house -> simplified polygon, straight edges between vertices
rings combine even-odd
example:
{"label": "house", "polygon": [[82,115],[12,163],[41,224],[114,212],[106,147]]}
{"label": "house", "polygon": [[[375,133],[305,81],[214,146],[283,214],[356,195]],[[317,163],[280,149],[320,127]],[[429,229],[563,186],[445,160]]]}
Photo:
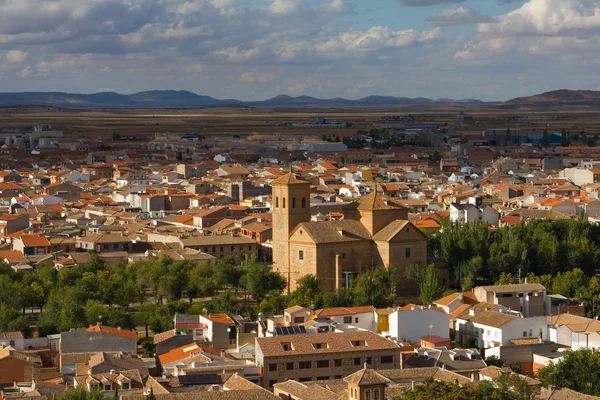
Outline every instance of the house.
{"label": "house", "polygon": [[408,305],[408,306],[398,309],[389,315],[389,330],[387,333],[393,340],[404,341],[408,341],[414,343],[420,343],[421,338],[427,335],[449,338],[449,315],[440,309],[432,308],[423,308],[422,306]]}
{"label": "house", "polygon": [[473,291],[478,301],[501,305],[511,310],[519,312],[526,318],[530,317],[539,316],[550,315],[551,309],[551,299],[547,295],[545,287],[540,284],[533,284],[526,283],[522,284],[483,286],[476,287]]}
{"label": "house", "polygon": [[361,370],[365,363],[375,369],[391,369],[400,367],[400,358],[399,347],[391,341],[369,331],[352,331],[354,332],[334,333],[294,334],[260,338],[256,338],[256,364],[263,369],[263,386],[270,389],[277,383],[292,379],[302,382],[317,380],[340,379],[345,375]]}
{"label": "house", "polygon": [[77,239],[76,247],[81,251],[93,251],[97,253],[126,252],[128,253],[132,251],[132,247],[133,243],[131,239],[124,235],[112,234],[93,234]]}
{"label": "house", "polygon": [[113,353],[100,352],[92,355],[86,363],[80,364],[77,366],[78,375],[102,374],[114,371],[118,372],[136,370],[142,379],[149,377],[149,372],[143,360],[135,355],[131,355],[122,353]]}
{"label": "house", "polygon": [[225,349],[235,347],[237,343],[238,327],[239,323],[235,320],[226,314],[192,315],[181,314],[177,313],[174,318],[174,326],[176,333],[182,334],[183,333],[192,335],[195,341],[205,342],[212,347],[216,349]]}
{"label": "house", "polygon": [[177,369],[191,368],[195,368],[197,363],[198,365],[205,364],[211,362],[211,358],[203,354],[202,348],[195,343],[176,348],[166,353],[161,354],[158,357],[163,373],[168,376],[177,375]]}
{"label": "house", "polygon": [[483,221],[492,226],[499,226],[500,218],[500,213],[489,205],[475,204],[468,204],[450,203],[450,219],[452,222],[465,223],[469,223],[479,221]]}
{"label": "house", "polygon": [[13,240],[13,250],[22,252],[25,256],[32,255],[41,255],[50,254],[51,245],[47,238],[41,235],[28,234],[24,234],[19,237]]}
{"label": "house", "polygon": [[0,346],[0,387],[14,384],[14,382],[29,382],[39,379],[40,368],[42,364],[40,356],[14,350],[10,347]]}
{"label": "house", "polygon": [[111,372],[105,373],[91,374],[73,377],[73,387],[81,387],[87,392],[98,390],[106,397],[112,397],[117,393],[121,396],[129,396],[137,394],[141,395],[144,391],[144,384],[142,378],[137,370],[131,370],[127,371]]}
{"label": "house", "polygon": [[509,345],[511,340],[521,338],[540,338],[543,340],[549,340],[547,321],[545,316],[540,316],[525,318],[519,313],[502,308],[497,310],[489,310],[479,311],[475,309],[471,309],[465,312],[456,318],[456,339],[458,343],[468,344],[474,341],[479,348],[486,348]]}
{"label": "house", "polygon": [[315,311],[315,317],[321,319],[326,318],[332,322],[337,327],[335,328],[342,330],[346,328],[357,328],[363,330],[367,330],[376,333],[378,330],[376,309],[372,306],[365,306],[363,307],[341,307],[320,309]]}
{"label": "house", "polygon": [[432,348],[426,347],[415,349],[413,353],[403,360],[403,368],[416,368],[439,367],[445,370],[478,370],[486,367],[487,365],[478,350],[474,348],[466,349],[450,349],[443,347]]}
{"label": "house", "polygon": [[600,349],[600,321],[570,314],[562,314],[548,317],[549,340],[561,345],[566,346],[574,350],[585,348],[592,349]]}
{"label": "house", "polygon": [[[80,198],[80,196],[83,191],[83,189],[78,186],[68,183],[56,183],[44,187],[44,194],[56,196],[67,202],[77,202]],[[47,202],[43,204],[48,204]],[[55,204],[54,202],[50,204]]]}
{"label": "house", "polygon": [[[93,331],[77,330],[79,331],[63,332],[60,336],[59,349],[61,370],[63,374],[75,374],[75,369],[77,364],[88,362],[91,356],[99,352],[137,354],[137,339],[123,332],[119,334],[115,334],[104,331]],[[94,343],[93,348],[89,347],[91,342]]]}
{"label": "house", "polygon": [[0,237],[5,237],[17,232],[24,230],[28,228],[30,224],[29,218],[29,214],[9,214],[5,215],[0,215]]}
{"label": "house", "polygon": [[157,356],[168,352],[176,348],[185,346],[189,345],[194,342],[194,336],[189,334],[180,334],[174,329],[173,329],[154,335],[153,340],[155,348],[154,352]]}

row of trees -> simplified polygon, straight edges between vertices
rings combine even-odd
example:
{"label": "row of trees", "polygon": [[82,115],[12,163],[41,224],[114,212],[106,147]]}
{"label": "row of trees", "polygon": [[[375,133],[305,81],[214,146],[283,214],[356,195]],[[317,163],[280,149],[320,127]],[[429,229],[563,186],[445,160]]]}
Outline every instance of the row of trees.
{"label": "row of trees", "polygon": [[[285,294],[286,282],[280,274],[273,272],[269,266],[256,262],[253,257],[247,256],[240,259],[222,259],[214,264],[201,264],[191,261],[174,261],[168,257],[152,258],[125,265],[106,265],[100,257],[93,254],[88,264],[57,270],[50,266],[41,266],[31,275],[14,272],[8,265],[0,264],[0,331],[22,331],[26,335],[30,334],[30,316],[39,313],[37,327],[42,336],[101,322],[126,329],[145,326],[147,337],[150,329],[156,333],[172,329],[174,313],[198,314],[223,312],[255,319],[260,312],[268,316],[282,313],[286,307],[296,304],[312,308],[371,305],[385,307],[393,305],[396,294],[396,272],[393,268],[377,267],[366,271],[351,281],[348,287],[332,293],[321,293],[318,278],[310,274],[300,280],[296,291],[289,295]],[[431,293],[424,281],[419,283],[423,293]]]}
{"label": "row of trees", "polygon": [[431,256],[442,259],[449,264],[453,286],[467,290],[475,284],[484,283],[492,284],[500,279],[503,274],[524,277],[531,272],[537,276],[547,275],[558,276],[579,267],[585,276],[591,277],[595,274],[596,266],[600,261],[600,226],[591,224],[583,219],[575,220],[555,220],[539,219],[507,227],[500,230],[490,231],[484,221],[466,224],[453,223],[446,219],[441,224],[442,230],[429,238],[429,249]]}

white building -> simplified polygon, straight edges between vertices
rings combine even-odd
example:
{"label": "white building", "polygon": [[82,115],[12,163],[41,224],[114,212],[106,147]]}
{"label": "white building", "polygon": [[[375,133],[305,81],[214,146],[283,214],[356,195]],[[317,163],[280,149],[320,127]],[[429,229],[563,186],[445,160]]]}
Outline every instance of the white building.
{"label": "white building", "polygon": [[449,330],[449,315],[441,310],[434,308],[423,308],[420,306],[411,305],[408,309],[398,309],[389,315],[389,335],[397,340],[414,342],[415,343],[420,343],[421,338],[425,336],[438,336],[448,338],[450,333]]}
{"label": "white building", "polygon": [[500,217],[500,213],[489,205],[475,204],[464,204],[452,203],[450,206],[450,219],[452,222],[467,223],[478,221],[484,221],[488,223],[488,225],[495,226],[499,226]]}
{"label": "white building", "polygon": [[[471,340],[476,340],[477,347],[482,348],[486,348],[510,345],[511,339],[528,338],[540,338],[543,340],[549,340],[548,326],[546,317],[542,316],[523,318],[521,314],[510,310],[502,311],[490,310],[478,311],[472,307],[469,312],[456,318],[456,341],[466,344]],[[496,310],[502,310],[501,306]]]}
{"label": "white building", "polygon": [[551,317],[551,322],[549,326],[549,340],[561,345],[567,346],[574,350],[585,348],[599,350],[600,348],[600,321],[570,314],[562,314],[560,315]]}
{"label": "white building", "polygon": [[328,319],[337,330],[350,330],[355,329],[366,330],[377,333],[378,329],[377,323],[378,319],[376,309],[372,306],[365,306],[363,307],[347,307],[327,308],[315,311],[315,318],[322,319]]}

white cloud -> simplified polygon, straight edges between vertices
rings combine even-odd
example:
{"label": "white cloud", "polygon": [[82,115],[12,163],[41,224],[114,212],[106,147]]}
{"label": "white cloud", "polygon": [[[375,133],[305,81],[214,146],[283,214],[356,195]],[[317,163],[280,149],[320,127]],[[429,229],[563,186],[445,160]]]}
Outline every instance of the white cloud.
{"label": "white cloud", "polygon": [[21,78],[27,78],[31,73],[31,68],[32,67],[28,66],[27,67],[19,71],[16,75]]}
{"label": "white cloud", "polygon": [[483,23],[479,25],[479,32],[492,35],[513,36],[543,36],[568,34],[583,30],[595,30],[600,29],[600,1],[596,0],[530,0],[521,7],[503,16],[497,17],[497,23]]}
{"label": "white cloud", "polygon": [[319,52],[328,53],[359,51],[370,51],[377,50],[388,47],[406,47],[424,41],[434,39],[439,33],[438,29],[422,32],[414,30],[391,31],[388,27],[382,26],[377,26],[371,28],[366,31],[350,31],[343,33],[336,37],[318,45],[316,48]]}
{"label": "white cloud", "polygon": [[240,50],[237,46],[233,46],[228,48],[220,50],[214,52],[215,55],[225,57],[227,60],[235,62],[243,62],[255,57],[259,54],[259,49],[255,48],[251,48],[246,50]]}
{"label": "white cloud", "polygon": [[268,72],[263,73],[249,72],[245,72],[240,76],[239,81],[243,83],[252,83],[250,84],[259,83],[264,83],[272,81],[276,79],[276,74]]}
{"label": "white cloud", "polygon": [[301,9],[304,4],[303,0],[273,0],[271,4],[268,8],[268,11],[273,14],[280,15],[288,15],[297,12]]}
{"label": "white cloud", "polygon": [[331,2],[327,3],[326,3],[322,6],[322,10],[326,12],[337,13],[343,13],[349,11],[349,9],[346,5],[343,0],[331,0]]}
{"label": "white cloud", "polygon": [[26,52],[19,50],[12,50],[7,52],[6,57],[10,63],[19,63],[26,59],[28,55],[28,52]]}

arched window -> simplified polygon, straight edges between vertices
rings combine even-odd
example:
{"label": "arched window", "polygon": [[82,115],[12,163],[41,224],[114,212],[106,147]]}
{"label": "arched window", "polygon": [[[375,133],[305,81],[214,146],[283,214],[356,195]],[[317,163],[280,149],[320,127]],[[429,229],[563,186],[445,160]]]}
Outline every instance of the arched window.
{"label": "arched window", "polygon": [[373,392],[373,400],[380,400],[380,394],[379,389],[374,389]]}
{"label": "arched window", "polygon": [[279,208],[279,199],[277,196],[275,199],[275,208]]}
{"label": "arched window", "polygon": [[306,207],[306,199],[303,197],[301,201],[301,205],[302,209],[305,209]]}
{"label": "arched window", "polygon": [[284,198],[286,197],[282,198],[282,208],[285,209],[286,207],[286,198]]}
{"label": "arched window", "polygon": [[370,389],[366,389],[365,392],[365,400],[371,400],[371,391]]}
{"label": "arched window", "polygon": [[296,207],[296,198],[294,198],[296,197],[292,198],[292,208],[295,209]]}

